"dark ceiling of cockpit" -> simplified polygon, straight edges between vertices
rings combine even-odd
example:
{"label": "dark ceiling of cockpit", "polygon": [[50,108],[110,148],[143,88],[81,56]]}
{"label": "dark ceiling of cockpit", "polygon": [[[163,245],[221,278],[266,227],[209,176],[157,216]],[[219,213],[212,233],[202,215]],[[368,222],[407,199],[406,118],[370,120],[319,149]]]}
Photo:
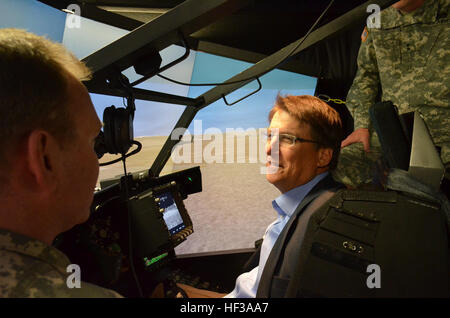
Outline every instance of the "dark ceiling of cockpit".
{"label": "dark ceiling of cockpit", "polygon": [[[219,18],[212,23],[189,35],[187,39],[190,46],[194,49],[250,62],[256,62],[304,36],[307,31],[327,6],[330,0],[240,0],[239,4],[240,8],[232,13]],[[281,68],[295,72],[327,79],[344,80],[348,86],[356,70],[355,59],[360,42],[359,38],[365,21],[360,21],[350,28],[307,49],[296,56]],[[62,10],[75,3],[81,6],[81,15],[94,20],[125,29],[131,30],[153,19],[184,2],[180,0],[58,0],[40,0],[42,2]],[[366,1],[360,0],[336,0],[318,26],[324,25]]]}

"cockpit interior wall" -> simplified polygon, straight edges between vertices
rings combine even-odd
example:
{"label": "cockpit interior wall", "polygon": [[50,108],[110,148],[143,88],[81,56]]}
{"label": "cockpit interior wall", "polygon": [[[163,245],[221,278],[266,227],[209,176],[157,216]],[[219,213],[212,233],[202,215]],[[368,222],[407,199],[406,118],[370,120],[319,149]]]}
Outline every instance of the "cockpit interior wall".
{"label": "cockpit interior wall", "polygon": [[[295,57],[296,61],[302,65],[306,65],[309,69],[314,68],[318,81],[315,93],[316,96],[323,94],[333,99],[339,99],[345,101],[348,91],[350,88],[357,70],[357,65],[356,61],[361,41],[361,34],[364,28],[364,24],[357,25],[326,40],[302,52]],[[330,106],[336,109],[339,113],[343,122],[346,135],[350,134],[353,130],[353,118],[344,104],[339,104],[332,102],[328,102]]]}
{"label": "cockpit interior wall", "polygon": [[[361,41],[361,34],[364,28],[364,24],[357,25],[350,29],[320,43],[317,48],[310,48],[315,50],[314,54],[321,70],[319,77],[319,82],[323,81],[316,90],[316,94],[324,93],[335,98],[345,99],[348,91],[352,83],[357,70],[357,65],[356,61]],[[304,55],[312,55],[312,52],[307,51],[300,54],[299,59],[302,59]],[[331,81],[334,84],[325,84]]]}

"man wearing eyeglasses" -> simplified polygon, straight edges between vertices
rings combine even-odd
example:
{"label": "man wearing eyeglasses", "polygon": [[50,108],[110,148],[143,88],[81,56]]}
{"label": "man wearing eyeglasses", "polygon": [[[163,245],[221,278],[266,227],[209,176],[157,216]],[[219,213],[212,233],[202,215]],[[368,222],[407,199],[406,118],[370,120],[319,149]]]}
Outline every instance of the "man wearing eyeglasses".
{"label": "man wearing eyeglasses", "polygon": [[[336,189],[341,186],[334,181],[329,172],[336,167],[343,135],[341,121],[338,113],[324,102],[316,97],[303,95],[305,96],[278,96],[275,105],[269,113],[270,125],[267,132],[267,180],[280,191],[281,195],[271,202],[278,217],[266,230],[261,248],[258,266],[249,272],[240,275],[237,279],[235,289],[225,297],[245,298],[282,296],[283,291],[272,291],[274,284],[273,277],[281,274],[275,271],[275,267],[279,267],[287,259],[279,259],[280,251],[285,243],[290,243],[281,239],[290,228],[296,225],[301,214],[314,199],[325,190]],[[290,242],[298,247],[301,242]]]}
{"label": "man wearing eyeglasses", "polygon": [[[337,140],[342,139],[341,122],[338,113],[324,102],[314,96],[290,96],[284,97],[278,96],[276,103],[269,115],[270,125],[268,129],[268,137],[266,151],[268,157],[267,166],[274,169],[268,169],[267,180],[280,190],[283,194],[293,189],[311,182],[315,179],[319,180],[328,175],[328,170],[336,166],[340,148]],[[278,156],[278,160],[273,159]]]}
{"label": "man wearing eyeglasses", "polygon": [[[275,105],[269,113],[269,119],[270,125],[267,131],[267,143],[266,147],[267,161],[267,180],[280,191],[281,195],[271,202],[278,217],[266,230],[261,248],[254,259],[259,260],[251,271],[242,274],[237,278],[234,290],[224,297],[233,298],[282,297],[283,291],[272,292],[273,278],[284,274],[275,271],[275,268],[283,268],[285,262],[289,263],[288,254],[280,258],[280,251],[284,245],[288,246],[299,247],[301,242],[291,240],[287,241],[283,239],[285,233],[305,220],[300,217],[309,205],[321,194],[326,190],[337,189],[343,186],[334,181],[329,172],[336,167],[343,135],[341,121],[338,113],[324,102],[316,97],[303,95],[305,96],[278,96]],[[225,296],[212,292],[200,291],[185,285],[180,285],[187,293],[189,297],[212,297]]]}

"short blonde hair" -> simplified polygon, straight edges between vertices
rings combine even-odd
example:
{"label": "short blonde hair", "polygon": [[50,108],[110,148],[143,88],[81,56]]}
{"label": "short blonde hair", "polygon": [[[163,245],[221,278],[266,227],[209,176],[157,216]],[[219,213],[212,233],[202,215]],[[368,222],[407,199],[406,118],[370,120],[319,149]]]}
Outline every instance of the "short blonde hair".
{"label": "short blonde hair", "polygon": [[0,29],[0,162],[4,163],[6,159],[6,148],[10,152],[19,141],[33,130],[38,128],[46,130],[53,134],[62,144],[73,131],[73,123],[66,105],[69,99],[68,80],[70,75],[81,81],[91,78],[91,73],[87,67],[59,43],[55,43],[43,37],[18,29]]}

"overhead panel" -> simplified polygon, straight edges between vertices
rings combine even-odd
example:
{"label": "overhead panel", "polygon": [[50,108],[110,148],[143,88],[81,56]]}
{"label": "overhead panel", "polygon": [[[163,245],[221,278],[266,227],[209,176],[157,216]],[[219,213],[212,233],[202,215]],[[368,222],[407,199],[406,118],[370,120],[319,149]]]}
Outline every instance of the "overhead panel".
{"label": "overhead panel", "polygon": [[[136,64],[140,58],[145,58],[150,52],[158,52],[171,45],[181,43],[185,37],[218,19],[237,10],[252,1],[242,0],[189,0],[168,11],[105,47],[88,56],[83,60],[93,72],[93,79],[86,84],[90,92],[120,96],[121,92],[107,83],[109,78]],[[142,91],[138,94],[148,100],[163,101],[159,98],[154,100],[155,93],[144,95]],[[188,105],[196,104],[196,101],[176,96],[174,101],[184,101]]]}
{"label": "overhead panel", "polygon": [[140,56],[145,54],[147,49],[154,49],[160,51],[172,44],[180,43],[180,32],[184,35],[188,35],[218,19],[238,9],[249,1],[235,0],[189,0],[172,9],[164,14],[140,27],[102,49],[83,59],[91,69],[96,77],[101,76],[113,68],[121,71],[131,66]]}
{"label": "overhead panel", "polygon": [[120,15],[133,19],[137,20],[143,23],[147,23],[164,14],[172,8],[150,8],[140,7],[142,8],[136,7],[123,7],[103,6],[99,6],[100,9]]}
{"label": "overhead panel", "polygon": [[[395,0],[370,0],[325,25],[320,27],[306,36],[290,44],[271,55],[263,59],[254,65],[224,82],[229,84],[214,87],[198,97],[204,100],[203,105],[197,108],[187,107],[181,116],[174,129],[181,128],[187,128],[190,124],[199,110],[222,98],[236,90],[255,80],[273,69],[285,63],[289,58],[329,37],[353,24],[357,21],[365,20],[368,15],[367,8],[368,4],[377,4],[383,9],[397,1]],[[179,141],[169,137],[154,162],[150,170],[151,174],[157,176],[160,172],[170,157],[172,149]]]}
{"label": "overhead panel", "polygon": [[[111,88],[107,81],[111,74],[119,74],[124,70],[132,66],[142,57],[152,50],[158,52],[172,44],[183,42],[183,39],[202,29],[209,28],[217,22],[247,5],[251,4],[250,8],[256,8],[261,1],[227,0],[188,0],[136,29],[114,42],[84,59],[88,66],[93,70],[94,78],[87,86],[91,92],[107,93]],[[362,23],[369,14],[366,7],[370,4],[377,4],[383,9],[395,2],[395,0],[370,0],[336,18],[332,19],[328,15],[318,24],[316,29],[308,36],[299,37],[294,41],[280,49],[274,49],[274,53],[258,55],[267,56],[251,67],[226,81],[227,85],[216,86],[195,99],[181,101],[179,96],[172,97],[180,103],[186,102],[187,107],[174,128],[187,128],[199,110],[207,106],[221,98],[265,74],[275,68],[283,66],[296,55],[346,29],[357,22]],[[161,151],[149,171],[152,176],[158,176],[170,156],[171,151],[178,141],[168,138]],[[158,96],[162,98],[167,98],[170,102],[171,96]],[[248,58],[255,59],[255,55],[251,56],[247,51]],[[140,96],[142,98],[146,93],[142,89]],[[240,53],[245,53],[242,47]],[[305,27],[310,27],[307,23]],[[240,30],[245,33],[245,29]]]}

